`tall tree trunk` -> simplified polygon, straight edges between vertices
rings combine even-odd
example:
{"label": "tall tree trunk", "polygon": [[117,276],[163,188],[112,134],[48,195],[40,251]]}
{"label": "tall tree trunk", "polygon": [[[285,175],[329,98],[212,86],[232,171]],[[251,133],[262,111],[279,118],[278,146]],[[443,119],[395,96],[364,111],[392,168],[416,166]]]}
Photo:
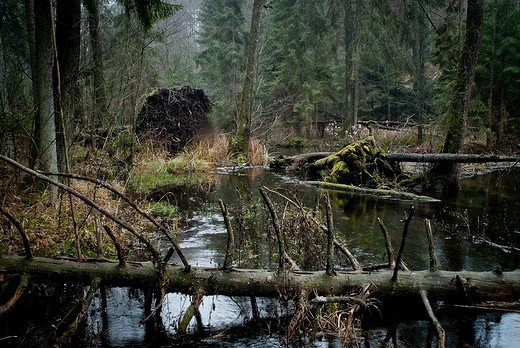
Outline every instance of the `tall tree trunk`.
{"label": "tall tree trunk", "polygon": [[486,135],[486,149],[491,150],[494,144],[494,140],[492,135],[493,123],[493,96],[495,80],[495,62],[494,64],[495,56],[496,34],[497,17],[496,10],[497,4],[497,0],[493,0],[492,11],[492,21],[491,44],[491,48],[489,66],[489,93],[487,103],[488,107],[488,111],[486,117],[486,122],[485,122],[487,130]]}
{"label": "tall tree trunk", "polygon": [[[7,117],[10,113],[10,107],[8,99],[8,93],[6,77],[7,73],[7,69],[4,57],[3,42],[2,38],[0,36],[0,119],[7,119]],[[12,151],[14,146],[12,143],[12,137],[9,136],[10,131],[8,129],[4,129],[0,134],[0,154],[4,154],[9,157],[13,157]]]}
{"label": "tall tree trunk", "polygon": [[88,18],[90,39],[92,52],[93,76],[94,102],[94,111],[91,125],[93,128],[101,126],[103,121],[108,115],[108,109],[105,85],[105,79],[103,61],[103,51],[101,43],[99,22],[100,14],[100,0],[89,0],[85,2],[88,12]]}
{"label": "tall tree trunk", "polygon": [[[58,0],[56,3],[56,45],[58,53],[57,66],[59,70],[59,91],[56,90],[56,94],[60,94],[61,105],[56,105],[56,109],[60,108],[63,119],[63,125],[59,116],[59,114],[56,120],[57,136],[58,167],[60,172],[66,172],[66,167],[65,154],[71,151],[65,151],[64,146],[69,150],[72,144],[73,125],[74,119],[78,109],[80,92],[78,83],[80,50],[80,36],[81,4],[81,0]],[[55,88],[58,89],[58,82],[55,77]]]}
{"label": "tall tree trunk", "polygon": [[[24,0],[25,10],[25,17],[28,39],[29,59],[32,75],[36,70],[36,58],[35,35],[35,25],[34,2],[33,0]],[[29,146],[30,155],[29,162],[29,167],[34,169],[35,167],[38,156],[38,149],[37,145],[39,142],[39,121],[33,109],[34,114],[33,121],[32,140]],[[36,92],[36,80],[32,77],[32,89],[33,105],[37,105],[36,100],[37,99]]]}
{"label": "tall tree trunk", "polygon": [[241,98],[236,119],[236,132],[233,150],[236,156],[247,153],[250,136],[251,119],[253,107],[253,97],[257,71],[260,34],[261,12],[264,1],[260,0],[254,0],[250,31],[249,42],[247,50],[247,58]]}
{"label": "tall tree trunk", "polygon": [[[468,111],[468,107],[474,75],[481,44],[483,24],[483,0],[468,0],[467,19],[465,35],[461,54],[459,62],[445,128],[443,141],[440,153],[459,153],[462,149]],[[449,194],[458,192],[459,186],[459,182],[460,166],[453,163],[442,163],[434,166],[426,173],[424,183],[424,189],[427,191],[442,191]]]}
{"label": "tall tree trunk", "polygon": [[[425,23],[419,3],[414,3],[413,8],[413,16],[414,24],[413,22],[414,33],[413,56],[415,68],[415,79],[416,101],[415,110],[416,108],[416,117],[418,124],[422,124],[425,107],[425,67],[426,63],[425,54],[425,34],[426,32]],[[422,127],[419,126],[418,143],[422,143]]]}
{"label": "tall tree trunk", "polygon": [[359,84],[359,62],[360,56],[359,52],[360,36],[360,25],[359,21],[360,11],[360,5],[356,2],[348,4],[344,2],[345,10],[344,20],[345,42],[345,80],[346,102],[346,123],[344,127],[346,131],[350,131],[356,125],[358,118]]}
{"label": "tall tree trunk", "polygon": [[[40,166],[41,170],[49,172],[57,172],[57,163],[56,132],[54,114],[53,83],[52,74],[54,62],[52,27],[52,9],[50,0],[34,0],[35,40],[35,52],[37,52],[35,59],[35,71],[33,71],[33,76],[35,87],[35,106],[37,122],[39,126],[39,138],[37,143]],[[58,193],[57,187],[49,185],[52,198],[56,201]]]}

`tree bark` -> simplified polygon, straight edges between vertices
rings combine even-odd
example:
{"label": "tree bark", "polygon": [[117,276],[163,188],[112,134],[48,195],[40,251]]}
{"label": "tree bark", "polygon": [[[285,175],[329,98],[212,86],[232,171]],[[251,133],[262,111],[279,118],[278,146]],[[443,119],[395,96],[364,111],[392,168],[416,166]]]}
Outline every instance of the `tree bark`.
{"label": "tree bark", "polygon": [[94,104],[94,111],[91,126],[92,129],[99,127],[103,125],[103,121],[108,115],[108,109],[105,85],[105,79],[103,61],[103,51],[101,43],[99,20],[100,14],[100,0],[89,0],[84,2],[88,12],[88,26],[89,30],[92,54],[93,74]]}
{"label": "tree bark", "polygon": [[[468,0],[466,28],[464,41],[459,62],[445,128],[443,141],[440,153],[458,153],[462,149],[467,120],[468,108],[476,66],[481,44],[483,25],[483,0]],[[443,163],[434,166],[429,170],[425,177],[423,189],[428,192],[437,191],[441,191],[449,194],[458,192],[459,186],[460,167],[454,163]]]}
{"label": "tree bark", "polygon": [[253,107],[253,97],[258,61],[258,55],[260,40],[261,11],[264,1],[260,0],[254,0],[253,8],[250,31],[250,36],[247,52],[246,68],[243,83],[242,93],[236,119],[236,133],[233,147],[233,151],[236,156],[247,154],[250,136],[251,118]]}
{"label": "tree bark", "polygon": [[520,294],[520,271],[503,272],[500,276],[492,272],[446,271],[432,272],[428,271],[400,272],[399,280],[391,282],[392,272],[345,272],[337,271],[337,276],[328,276],[325,271],[312,272],[300,271],[282,272],[267,270],[238,269],[228,270],[192,266],[190,271],[186,272],[183,266],[166,265],[161,280],[161,272],[150,262],[130,262],[122,269],[117,262],[93,262],[64,260],[36,257],[31,261],[27,261],[24,257],[15,255],[4,256],[0,257],[0,271],[12,274],[24,273],[30,276],[32,280],[38,280],[60,282],[76,282],[88,284],[98,277],[104,286],[131,287],[145,287],[160,280],[165,292],[192,294],[195,287],[209,295],[216,294],[228,296],[257,296],[278,298],[281,291],[289,296],[296,296],[302,290],[322,296],[338,296],[348,294],[360,285],[373,283],[374,287],[374,297],[378,299],[405,299],[411,296],[419,296],[419,290],[425,290],[431,296],[442,296],[446,300],[457,300],[464,296],[455,279],[460,279],[474,298],[480,301],[489,300],[509,300],[517,298]]}
{"label": "tree bark", "polygon": [[[59,106],[57,102],[56,108],[61,110],[62,121],[58,116],[56,120],[57,136],[58,170],[61,172],[67,172],[68,170],[65,157],[68,153],[73,141],[73,122],[74,118],[78,113],[79,97],[80,93],[78,84],[80,52],[80,44],[81,0],[60,0],[56,2],[56,45],[58,57],[56,71],[59,71],[59,77],[60,81],[57,81],[58,76],[55,76],[55,83],[56,95],[60,94]],[[67,146],[67,151],[63,148]]]}
{"label": "tree bark", "polygon": [[455,154],[447,153],[431,154],[409,153],[395,153],[386,155],[388,160],[399,162],[418,162],[441,163],[476,163],[499,162],[515,162],[519,160],[520,156],[503,156],[492,154]]}
{"label": "tree bark", "polygon": [[[56,133],[54,113],[53,85],[52,74],[54,62],[52,28],[52,12],[51,3],[46,0],[34,0],[35,40],[35,51],[36,55],[35,62],[35,71],[33,71],[33,78],[35,81],[35,106],[37,122],[39,126],[37,147],[41,170],[52,172],[57,172],[57,162]],[[51,185],[48,187],[53,200],[57,200],[58,194],[58,188]]]}

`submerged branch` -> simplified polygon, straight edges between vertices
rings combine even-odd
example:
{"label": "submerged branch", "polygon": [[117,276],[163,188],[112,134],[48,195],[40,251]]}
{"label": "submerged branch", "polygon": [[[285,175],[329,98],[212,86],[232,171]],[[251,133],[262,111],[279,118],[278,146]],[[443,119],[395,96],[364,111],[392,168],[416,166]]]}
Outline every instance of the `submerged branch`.
{"label": "submerged branch", "polygon": [[437,348],[444,348],[446,345],[446,336],[445,332],[440,323],[436,317],[431,306],[427,296],[427,292],[424,290],[420,290],[419,294],[420,294],[422,300],[428,315],[432,324],[435,328],[437,333]]}

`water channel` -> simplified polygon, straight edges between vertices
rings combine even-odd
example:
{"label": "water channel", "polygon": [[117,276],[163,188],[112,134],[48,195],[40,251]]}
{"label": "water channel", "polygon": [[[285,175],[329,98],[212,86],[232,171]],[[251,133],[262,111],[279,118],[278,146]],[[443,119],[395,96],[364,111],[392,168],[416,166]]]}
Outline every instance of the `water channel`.
{"label": "water channel", "polygon": [[[490,271],[498,268],[506,271],[518,268],[520,264],[520,253],[475,242],[467,236],[485,234],[493,243],[520,246],[519,204],[520,200],[520,170],[514,169],[506,173],[497,171],[462,179],[462,193],[455,199],[442,199],[438,202],[414,202],[415,210],[403,258],[412,270],[422,270],[428,268],[428,252],[424,224],[424,218],[432,219],[436,230],[437,264],[440,269],[452,270]],[[322,337],[307,343],[287,343],[266,323],[261,331],[242,324],[252,316],[249,299],[218,296],[206,296],[201,307],[203,329],[192,321],[188,340],[175,337],[178,320],[191,301],[188,296],[176,294],[168,295],[162,310],[166,333],[157,334],[138,324],[143,317],[141,296],[130,296],[127,289],[109,289],[107,311],[101,311],[101,298],[97,297],[91,307],[89,322],[93,346],[151,347],[188,346],[211,347],[268,347],[291,346],[341,347],[340,339]],[[198,211],[182,229],[179,245],[188,259],[193,265],[215,267],[223,263],[226,240],[226,232],[222,216],[216,203],[219,198],[226,203],[232,216],[237,200],[237,187],[258,195],[258,185],[264,185],[273,189],[297,190],[301,199],[312,203],[320,189],[304,184],[294,177],[260,168],[247,168],[237,171],[223,170],[216,174],[217,183],[210,193],[204,209]],[[400,221],[412,202],[380,197],[359,195],[330,190],[337,232],[345,240],[351,251],[363,265],[385,262],[384,242],[377,219],[381,217],[390,232],[394,246],[398,245],[403,225]],[[520,341],[520,313],[447,308],[436,313],[447,334],[447,347],[515,347]],[[359,342],[366,347],[428,347],[431,334],[426,316],[420,309],[413,315],[400,313],[398,309],[366,324]],[[276,300],[260,299],[259,305],[262,316],[275,318],[284,312]]]}

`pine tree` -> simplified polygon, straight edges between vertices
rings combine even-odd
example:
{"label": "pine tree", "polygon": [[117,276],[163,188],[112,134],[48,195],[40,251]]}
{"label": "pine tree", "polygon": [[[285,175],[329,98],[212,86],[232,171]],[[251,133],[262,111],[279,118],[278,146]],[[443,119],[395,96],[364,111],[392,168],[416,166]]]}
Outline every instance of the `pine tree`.
{"label": "pine tree", "polygon": [[220,125],[229,125],[232,121],[238,105],[245,65],[245,47],[246,43],[245,18],[242,10],[245,0],[206,0],[202,3],[200,20],[202,24],[199,43],[203,46],[203,50],[199,55],[197,61],[207,94],[215,105],[213,112]]}

